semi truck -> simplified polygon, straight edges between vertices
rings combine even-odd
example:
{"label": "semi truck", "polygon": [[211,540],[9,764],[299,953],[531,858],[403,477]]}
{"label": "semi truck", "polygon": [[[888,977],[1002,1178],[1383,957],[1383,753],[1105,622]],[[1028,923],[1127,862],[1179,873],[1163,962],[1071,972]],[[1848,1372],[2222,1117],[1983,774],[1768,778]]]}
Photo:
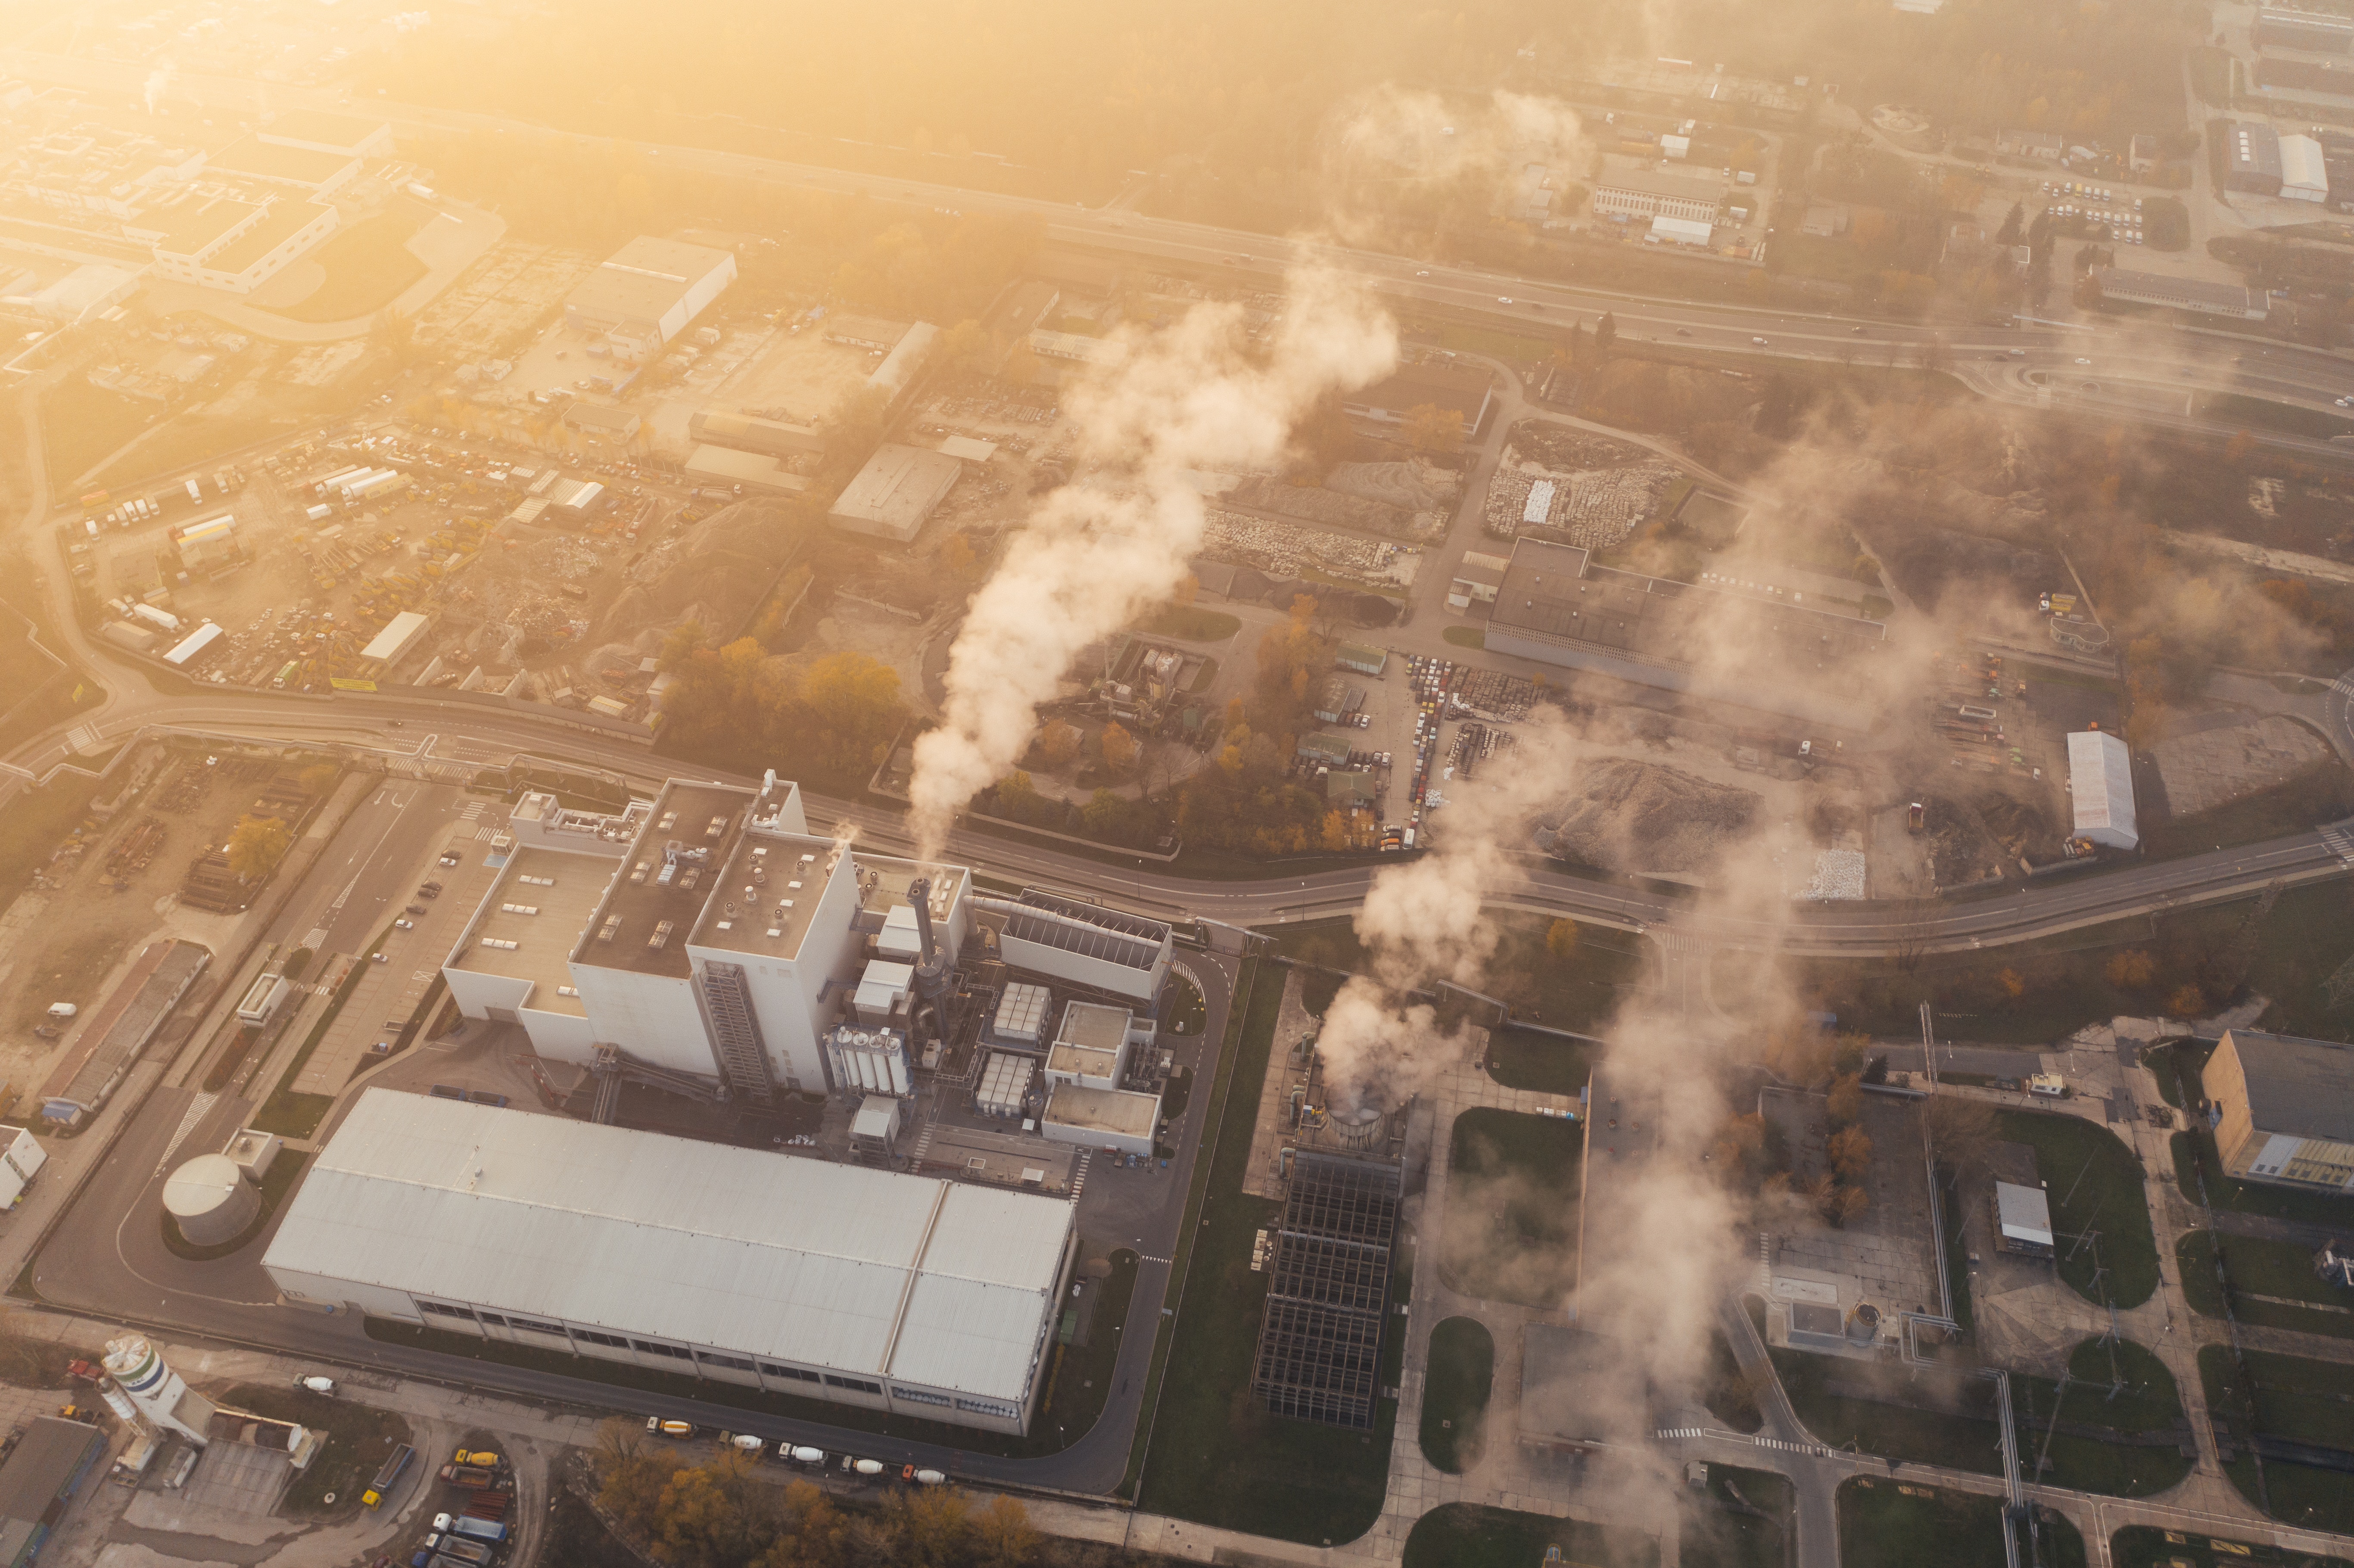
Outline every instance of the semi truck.
{"label": "semi truck", "polygon": [[413,1447],[405,1444],[398,1446],[389,1455],[363,1495],[362,1501],[366,1508],[375,1509],[380,1506],[390,1490],[398,1481],[415,1457]]}
{"label": "semi truck", "polygon": [[441,1513],[436,1516],[433,1528],[446,1535],[454,1535],[493,1545],[504,1542],[510,1534],[509,1527],[504,1523],[462,1514]]}

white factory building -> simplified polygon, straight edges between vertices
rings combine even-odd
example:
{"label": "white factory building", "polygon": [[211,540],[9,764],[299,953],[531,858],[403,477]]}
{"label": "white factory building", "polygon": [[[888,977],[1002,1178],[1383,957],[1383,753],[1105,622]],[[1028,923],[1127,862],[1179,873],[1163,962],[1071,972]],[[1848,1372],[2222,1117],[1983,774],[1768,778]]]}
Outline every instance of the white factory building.
{"label": "white factory building", "polygon": [[1074,1205],[1057,1199],[375,1088],[366,1091],[323,1148],[286,1210],[261,1266],[289,1298],[429,1328],[993,1431],[1024,1432],[1042,1392],[1042,1368],[1077,1243]]}
{"label": "white factory building", "polygon": [[2129,752],[2121,737],[2105,731],[2092,730],[2068,734],[2068,788],[2072,805],[2073,835],[2104,847],[2131,851],[2139,843]]}
{"label": "white factory building", "polygon": [[1146,1003],[1157,997],[1170,962],[1173,946],[1172,928],[1161,923],[1082,901],[1031,890],[1016,901],[983,896],[971,900],[974,917],[995,930],[1001,956],[1011,968],[1050,976]]}
{"label": "white factory building", "polygon": [[917,912],[907,904],[912,884],[928,883],[924,906],[939,949],[952,964],[965,938],[970,877],[967,869],[873,854],[809,833],[798,786],[771,778],[758,789],[672,779],[653,800],[612,818],[567,810],[546,795],[525,795],[509,821],[514,848],[443,966],[451,995],[466,1016],[521,1023],[540,1056],[586,1066],[609,1044],[642,1065],[724,1082],[733,1093],[764,1101],[773,1090],[872,1087],[832,1079],[826,1039],[841,1022],[905,1028],[911,997],[874,1018],[855,1007],[871,967],[882,980],[922,958]]}
{"label": "white factory building", "polygon": [[639,360],[658,353],[690,324],[738,274],[733,251],[642,236],[624,246],[578,285],[566,301],[566,325],[569,330],[602,337],[623,359]]}

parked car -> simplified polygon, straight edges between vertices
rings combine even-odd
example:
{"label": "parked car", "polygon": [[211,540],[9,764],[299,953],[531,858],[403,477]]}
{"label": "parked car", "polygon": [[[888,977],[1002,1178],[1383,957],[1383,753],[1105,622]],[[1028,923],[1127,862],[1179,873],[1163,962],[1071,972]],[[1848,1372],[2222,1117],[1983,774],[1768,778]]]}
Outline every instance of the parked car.
{"label": "parked car", "polygon": [[414,929],[414,922],[407,917],[397,918],[394,925],[397,929],[408,930]]}

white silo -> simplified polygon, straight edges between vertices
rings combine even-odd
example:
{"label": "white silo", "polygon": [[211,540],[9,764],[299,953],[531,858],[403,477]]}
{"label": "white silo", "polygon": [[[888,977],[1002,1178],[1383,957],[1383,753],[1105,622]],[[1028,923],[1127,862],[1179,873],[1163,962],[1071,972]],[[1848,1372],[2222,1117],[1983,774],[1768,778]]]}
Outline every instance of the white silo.
{"label": "white silo", "polygon": [[233,1160],[219,1154],[206,1154],[191,1160],[177,1170],[165,1183],[163,1195],[164,1207],[187,1242],[194,1246],[216,1246],[236,1240],[260,1216],[260,1194]]}
{"label": "white silo", "polygon": [[212,1402],[186,1386],[183,1379],[166,1365],[143,1337],[133,1334],[108,1341],[102,1365],[141,1415],[158,1428],[175,1432],[199,1447],[208,1444],[210,1421],[216,1410]]}

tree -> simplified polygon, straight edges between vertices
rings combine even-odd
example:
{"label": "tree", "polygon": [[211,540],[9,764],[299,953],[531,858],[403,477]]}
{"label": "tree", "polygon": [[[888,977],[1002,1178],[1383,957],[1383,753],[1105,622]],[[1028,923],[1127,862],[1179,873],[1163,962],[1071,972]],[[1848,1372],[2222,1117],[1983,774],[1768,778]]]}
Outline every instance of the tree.
{"label": "tree", "polygon": [[2168,999],[2167,1007],[2170,1016],[2184,1019],[2197,1018],[2206,1012],[2207,1000],[2200,987],[2194,983],[2185,982],[2172,992]]}
{"label": "tree", "polygon": [[324,794],[335,782],[341,774],[340,766],[331,762],[321,762],[304,768],[298,777],[299,787],[306,793],[314,796]]}
{"label": "tree", "polygon": [[1842,1128],[1860,1120],[1862,1097],[1860,1075],[1843,1075],[1836,1078],[1826,1097],[1827,1115],[1833,1128]]}
{"label": "tree", "polygon": [[1607,359],[1615,343],[1617,331],[1613,313],[1605,312],[1596,324],[1594,338],[1596,355],[1598,359]]}
{"label": "tree", "polygon": [[1098,738],[1098,749],[1105,765],[1116,772],[1125,772],[1136,760],[1140,747],[1133,735],[1117,722],[1107,723]]}
{"label": "tree", "polygon": [[2155,959],[2151,953],[2143,949],[2129,949],[2114,955],[2104,967],[2104,975],[2110,984],[2121,990],[2138,990],[2150,984],[2155,972]]}
{"label": "tree", "polygon": [[1996,237],[1996,244],[2006,247],[2014,246],[2020,242],[2025,217],[2023,203],[2014,202]]}
{"label": "tree", "polygon": [[659,1526],[661,1497],[672,1473],[670,1467],[647,1450],[642,1425],[625,1418],[612,1418],[599,1424],[594,1450],[596,1469],[599,1481],[599,1503],[620,1521],[627,1532],[640,1539],[650,1538]]}
{"label": "tree", "polygon": [[388,355],[396,366],[405,366],[414,359],[417,348],[413,323],[408,315],[395,308],[387,307],[378,313],[371,324],[370,338],[372,345]]}
{"label": "tree", "polygon": [[971,1518],[973,1542],[980,1568],[1025,1568],[1035,1557],[1039,1544],[1039,1533],[1028,1519],[1025,1506],[1015,1499],[1000,1494]]}
{"label": "tree", "polygon": [[1869,1168],[1872,1151],[1872,1141],[1860,1126],[1850,1126],[1831,1133],[1826,1146],[1826,1153],[1832,1169],[1846,1181],[1858,1181]]}
{"label": "tree", "polygon": [[1051,721],[1041,732],[1036,744],[1040,760],[1047,771],[1059,771],[1067,767],[1076,758],[1083,737],[1076,727],[1060,719]]}
{"label": "tree", "polygon": [[1835,1226],[1842,1227],[1870,1208],[1870,1197],[1861,1186],[1836,1186],[1824,1206],[1825,1218]]}
{"label": "tree", "polygon": [[1957,1171],[1979,1167],[1999,1135],[1999,1119],[1995,1106],[1985,1100],[1940,1093],[1931,1097],[1923,1109],[1933,1147],[1939,1157]]}
{"label": "tree", "polygon": [[1402,434],[1406,443],[1416,450],[1451,454],[1461,451],[1464,440],[1464,420],[1460,410],[1440,408],[1436,404],[1425,403],[1409,408],[1402,428]]}
{"label": "tree", "polygon": [[907,1568],[955,1568],[963,1554],[971,1529],[970,1496],[953,1488],[918,1488],[896,1493],[885,1506],[885,1519],[896,1533],[901,1550],[895,1562]]}
{"label": "tree", "polygon": [[2006,998],[2015,1001],[2022,996],[2025,989],[2025,979],[2015,969],[2006,966],[1997,977],[1999,986]]}
{"label": "tree", "polygon": [[1548,955],[1557,962],[1566,962],[1573,957],[1577,948],[1580,933],[1575,921],[1566,918],[1556,918],[1550,923],[1546,931],[1545,945]]}
{"label": "tree", "polygon": [[1109,837],[1126,815],[1128,802],[1109,789],[1097,789],[1082,810],[1082,817],[1090,832],[1098,837]]}
{"label": "tree", "polygon": [[282,859],[292,842],[286,823],[277,818],[246,815],[238,821],[225,851],[229,870],[243,881],[255,882],[268,875]]}

